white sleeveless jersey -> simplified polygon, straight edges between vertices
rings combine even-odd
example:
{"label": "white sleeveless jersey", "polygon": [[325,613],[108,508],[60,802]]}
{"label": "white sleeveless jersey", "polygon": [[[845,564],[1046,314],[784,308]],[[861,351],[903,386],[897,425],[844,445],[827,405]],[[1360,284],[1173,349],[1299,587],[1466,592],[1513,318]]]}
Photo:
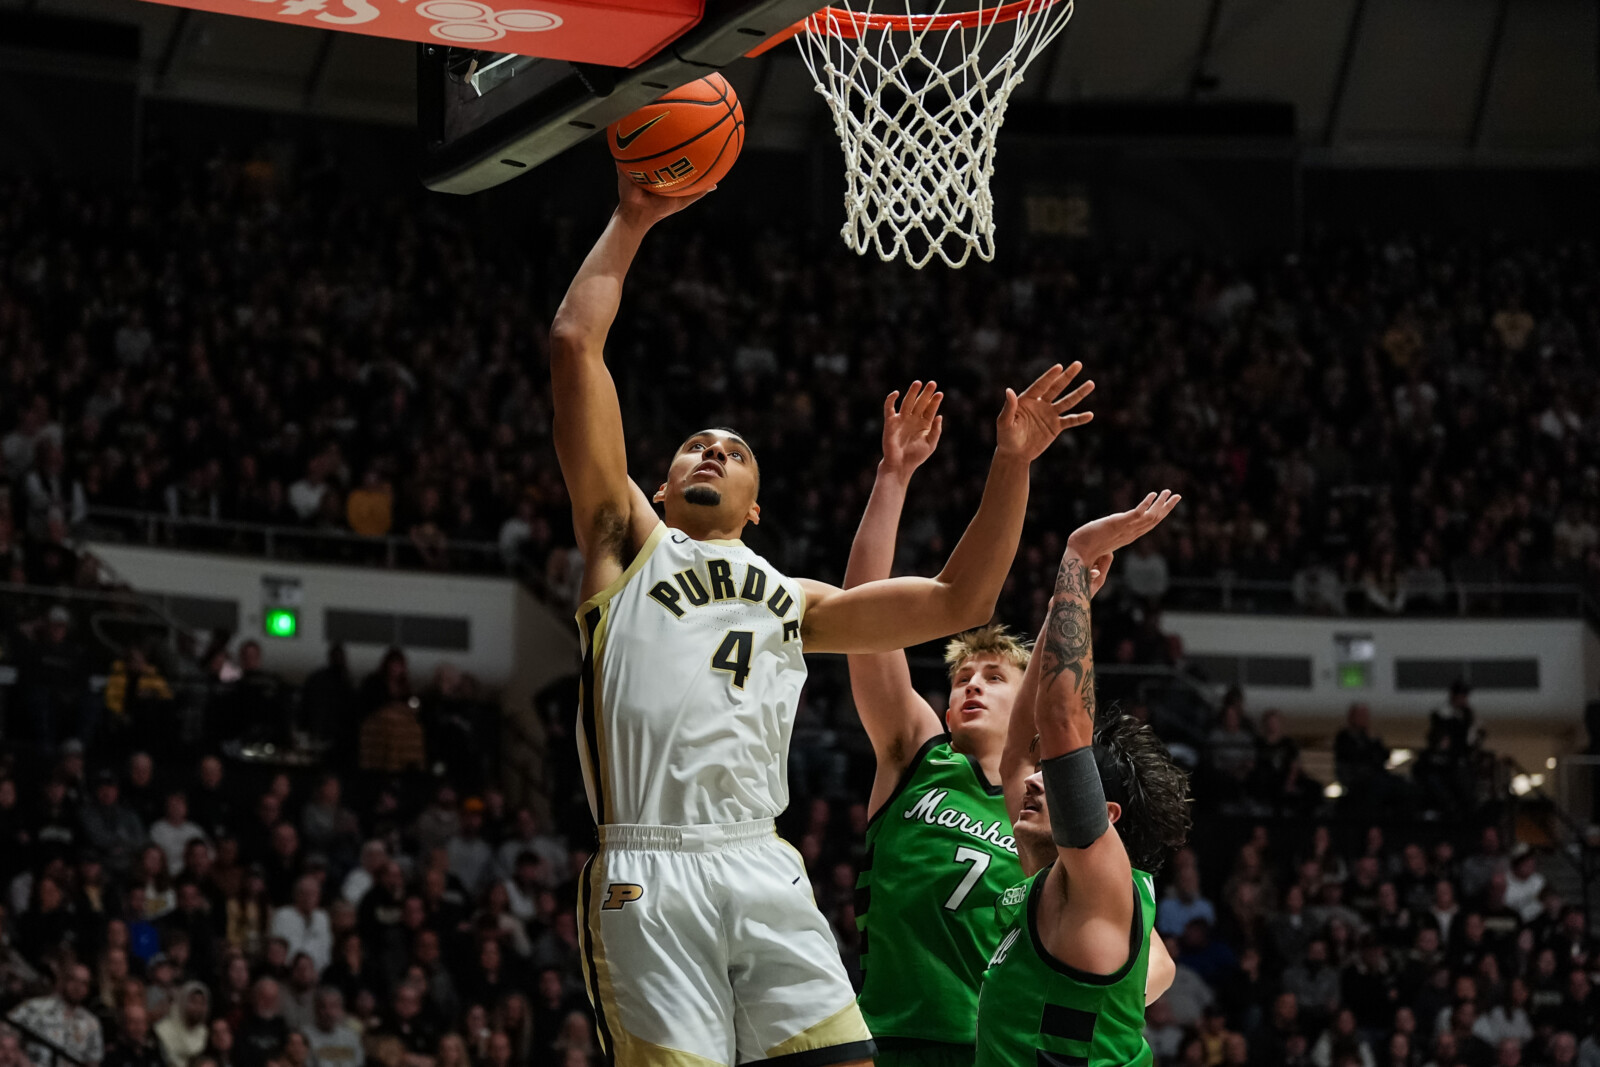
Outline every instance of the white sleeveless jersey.
{"label": "white sleeveless jersey", "polygon": [[579,607],[577,614],[583,651],[577,740],[591,810],[598,823],[678,826],[744,822],[778,816],[788,805],[786,765],[794,717],[806,674],[800,630],[805,601],[799,585],[738,541],[697,541],[661,523],[617,581]]}

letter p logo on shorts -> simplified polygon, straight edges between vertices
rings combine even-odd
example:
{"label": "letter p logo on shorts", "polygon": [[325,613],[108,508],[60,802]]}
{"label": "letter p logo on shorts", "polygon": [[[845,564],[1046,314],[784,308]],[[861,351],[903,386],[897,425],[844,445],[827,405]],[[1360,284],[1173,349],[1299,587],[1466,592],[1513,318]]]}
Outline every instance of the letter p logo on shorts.
{"label": "letter p logo on shorts", "polygon": [[606,897],[602,905],[602,910],[619,910],[627,903],[640,899],[643,895],[643,887],[637,884],[625,883],[612,883],[608,885]]}

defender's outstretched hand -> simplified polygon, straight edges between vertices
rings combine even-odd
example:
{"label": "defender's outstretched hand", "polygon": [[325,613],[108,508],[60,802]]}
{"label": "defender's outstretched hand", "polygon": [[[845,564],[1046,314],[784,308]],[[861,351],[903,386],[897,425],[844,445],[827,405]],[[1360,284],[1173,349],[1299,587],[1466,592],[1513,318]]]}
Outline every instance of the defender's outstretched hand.
{"label": "defender's outstretched hand", "polygon": [[1094,383],[1088,380],[1065,395],[1060,395],[1082,371],[1082,363],[1076,361],[1064,370],[1059,364],[1049,369],[1019,395],[1008,387],[1004,407],[997,421],[997,452],[1020,455],[1030,462],[1042,454],[1062,431],[1088,423],[1093,417],[1092,412],[1068,414],[1094,390]]}
{"label": "defender's outstretched hand", "polygon": [[937,446],[942,429],[942,418],[937,413],[943,398],[934,381],[926,382],[914,381],[906,391],[904,400],[896,411],[896,402],[900,395],[898,390],[889,394],[884,403],[884,427],[882,437],[882,465],[890,471],[908,476],[930,456]]}
{"label": "defender's outstretched hand", "polygon": [[1075,530],[1068,538],[1068,551],[1089,562],[1092,570],[1100,570],[1102,583],[1115,551],[1131,543],[1152,530],[1172,512],[1182,498],[1168,490],[1163,490],[1159,494],[1152,492],[1132,509],[1096,519]]}

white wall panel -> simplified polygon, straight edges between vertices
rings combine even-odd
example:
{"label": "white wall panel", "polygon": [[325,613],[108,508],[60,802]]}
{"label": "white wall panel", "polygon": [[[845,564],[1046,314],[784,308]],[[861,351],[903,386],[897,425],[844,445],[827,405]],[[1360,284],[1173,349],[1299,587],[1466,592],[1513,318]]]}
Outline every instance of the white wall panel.
{"label": "white wall panel", "polygon": [[[115,544],[95,544],[90,549],[135,588],[147,593],[234,599],[240,604],[240,635],[261,641],[266,667],[296,679],[325,662],[324,612],[334,609],[457,617],[470,619],[470,647],[466,652],[407,650],[413,676],[425,680],[440,662],[450,662],[496,688],[505,687],[520,673],[520,692],[529,693],[561,672],[571,670],[576,627],[532,601],[518,608],[519,587],[510,579],[442,575],[205,555]],[[292,640],[262,637],[263,576],[298,578],[303,594],[299,635]],[[373,669],[385,649],[380,645],[351,645],[348,650],[351,667],[359,675]]]}
{"label": "white wall panel", "polygon": [[[1396,658],[1538,659],[1539,687],[1533,691],[1477,689],[1472,702],[1481,715],[1496,719],[1578,719],[1600,673],[1600,647],[1581,620],[1435,620],[1338,619],[1184,613],[1165,613],[1163,627],[1182,638],[1186,653],[1204,655],[1275,656],[1305,655],[1312,658],[1312,688],[1306,689],[1250,687],[1247,692],[1253,707],[1276,706],[1288,713],[1319,717],[1341,715],[1352,701],[1363,700],[1384,716],[1415,716],[1442,705],[1445,691],[1397,691],[1394,666]],[[1334,637],[1339,634],[1370,634],[1376,646],[1369,689],[1348,689],[1338,686]]]}

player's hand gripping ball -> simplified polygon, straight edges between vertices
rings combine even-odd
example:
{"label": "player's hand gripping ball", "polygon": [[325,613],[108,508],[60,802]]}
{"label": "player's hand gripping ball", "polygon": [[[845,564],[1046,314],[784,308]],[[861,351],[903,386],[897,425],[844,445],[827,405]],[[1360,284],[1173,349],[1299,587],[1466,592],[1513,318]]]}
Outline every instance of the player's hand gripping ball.
{"label": "player's hand gripping ball", "polygon": [[608,127],[605,137],[620,173],[651,193],[673,197],[693,195],[708,190],[728,172],[744,144],[744,121],[743,110],[732,87],[719,72],[678,88]]}

